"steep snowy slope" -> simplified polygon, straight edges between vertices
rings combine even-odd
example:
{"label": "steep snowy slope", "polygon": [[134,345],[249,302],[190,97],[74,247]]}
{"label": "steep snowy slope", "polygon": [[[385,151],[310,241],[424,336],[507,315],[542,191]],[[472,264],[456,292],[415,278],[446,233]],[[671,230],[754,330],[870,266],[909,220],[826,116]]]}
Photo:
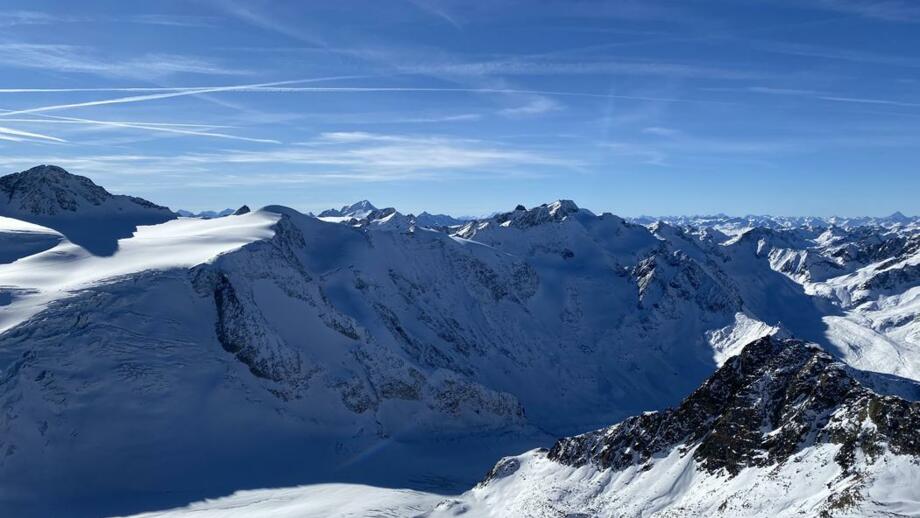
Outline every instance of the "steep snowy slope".
{"label": "steep snowy slope", "polygon": [[[430,230],[394,231],[327,223],[278,206],[244,215],[211,220],[182,219],[140,229],[110,257],[95,257],[70,242],[0,268],[13,302],[0,309],[6,331],[0,335],[0,397],[6,411],[0,418],[0,483],[15,501],[70,502],[83,498],[89,508],[111,495],[133,494],[135,506],[230,491],[234,488],[284,484],[343,476],[338,470],[355,457],[380,467],[362,453],[389,444],[392,451],[410,451],[407,442],[492,433],[492,445],[546,441],[537,429],[563,433],[588,429],[638,411],[671,405],[716,368],[708,332],[734,328],[740,301],[686,255],[665,249],[648,231],[613,218],[541,222],[520,231],[519,256],[485,244]],[[456,445],[453,454],[467,459],[467,470],[480,471],[488,461]],[[188,459],[223,459],[220,477],[211,464]],[[290,459],[323,459],[317,464],[290,464]],[[444,462],[440,477],[458,470]],[[125,459],[131,459],[132,471],[124,473]]]}
{"label": "steep snowy slope", "polygon": [[70,174],[57,166],[41,165],[23,172],[7,175],[0,178],[0,215],[49,227],[63,234],[70,240],[96,255],[112,255],[116,249],[118,239],[130,237],[138,225],[153,225],[173,219],[177,216],[165,207],[158,206],[140,198],[111,194],[87,178]]}
{"label": "steep snowy slope", "polygon": [[379,210],[369,200],[362,200],[351,205],[344,206],[340,209],[329,209],[322,212],[317,217],[332,222],[336,222],[345,220],[354,219],[358,220],[367,218],[373,212]]}
{"label": "steep snowy slope", "polygon": [[636,416],[606,429],[558,441],[549,452],[537,451],[501,461],[486,480],[469,494],[470,504],[487,506],[499,515],[556,516],[580,512],[589,515],[646,516],[698,516],[718,514],[737,516],[889,516],[891,512],[909,515],[920,512],[920,436],[920,403],[874,394],[850,376],[848,369],[814,346],[766,337],[748,345],[673,410]]}
{"label": "steep snowy slope", "polygon": [[[917,282],[913,276],[912,235],[902,229],[877,237],[872,231],[754,230],[733,238],[709,229],[686,229],[663,224],[647,228],[608,214],[598,216],[567,201],[511,211],[451,229],[429,229],[392,208],[346,207],[328,222],[278,205],[212,220],[180,218],[148,203],[113,195],[49,166],[0,181],[36,213],[55,212],[47,224],[57,231],[27,228],[54,239],[13,254],[15,261],[0,266],[0,510],[41,516],[62,506],[86,515],[166,507],[243,488],[344,481],[456,490],[500,455],[547,443],[547,436],[580,433],[639,413],[675,405],[746,343],[779,330],[812,340],[855,365],[883,373],[914,377],[919,362],[912,351]],[[146,226],[133,219],[128,234],[106,233],[112,247],[104,254],[72,229],[96,229],[93,217],[135,213],[166,221]],[[843,274],[829,277],[812,268],[783,268],[800,251],[839,265]],[[904,379],[859,374],[880,391],[914,394]],[[869,322],[868,304],[877,304],[888,315]]]}
{"label": "steep snowy slope", "polygon": [[24,257],[46,250],[55,246],[63,239],[62,235],[51,229],[16,219],[0,216],[0,264],[10,263]]}
{"label": "steep snowy slope", "polygon": [[500,460],[476,488],[455,497],[437,498],[432,494],[355,486],[320,486],[243,493],[145,517],[273,516],[324,517],[365,516],[485,517],[692,516],[777,517],[808,516],[915,516],[920,510],[920,403],[875,394],[850,376],[851,371],[814,345],[767,337],[748,344],[678,406],[662,412],[647,412],[602,430],[559,440],[550,450],[542,449]]}
{"label": "steep snowy slope", "polygon": [[273,236],[272,226],[279,215],[264,213],[213,220],[180,219],[153,226],[140,227],[132,238],[120,240],[117,254],[110,256],[99,256],[68,240],[61,240],[60,235],[33,231],[54,241],[54,246],[7,264],[0,264],[0,294],[6,297],[6,304],[0,306],[0,333],[22,322],[47,307],[49,303],[66,297],[80,290],[124,276],[148,271],[191,266],[207,261],[220,254],[256,240]]}

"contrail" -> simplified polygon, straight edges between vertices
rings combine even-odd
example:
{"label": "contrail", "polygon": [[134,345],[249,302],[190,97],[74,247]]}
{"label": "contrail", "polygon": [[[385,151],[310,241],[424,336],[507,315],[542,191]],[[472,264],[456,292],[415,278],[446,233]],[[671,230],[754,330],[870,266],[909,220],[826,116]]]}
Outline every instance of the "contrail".
{"label": "contrail", "polygon": [[210,137],[258,143],[276,144],[280,144],[280,141],[272,139],[261,139],[207,131],[199,131],[155,124],[112,121],[104,121],[72,117],[45,115],[61,122],[70,122],[121,128],[136,129],[175,134],[182,135]]}
{"label": "contrail", "polygon": [[[573,97],[610,98],[606,93],[535,90],[523,89],[424,87],[280,87],[286,84],[355,78],[368,76],[341,76],[337,77],[322,78],[250,85],[183,87],[122,87],[100,88],[0,88],[0,93],[67,93],[114,92],[165,92],[163,96],[144,96],[130,97],[107,100],[22,110],[12,113],[30,113],[40,110],[63,109],[74,107],[91,106],[99,104],[112,104],[126,102],[135,102],[172,97],[180,95],[189,95],[227,91],[240,92],[268,92],[279,93],[312,92],[322,93],[327,92],[419,92],[521,94]],[[720,102],[710,100],[618,95],[613,98],[658,102],[689,102],[716,103]]]}
{"label": "contrail", "polygon": [[8,116],[64,110],[76,108],[105,105],[141,102],[153,100],[200,94],[252,89],[302,83],[316,82],[357,77],[355,76],[337,76],[331,77],[291,80],[265,83],[241,85],[183,89],[154,94],[123,97],[118,98],[47,106],[4,112],[2,116]]}
{"label": "contrail", "polygon": [[[211,124],[173,123],[133,121],[89,121],[94,122],[110,124],[142,125],[147,126],[212,129],[223,128],[230,128],[234,126]],[[87,124],[89,120],[69,120],[58,118],[5,118],[3,122],[15,122],[45,124]],[[41,115],[45,117],[52,117],[48,115]]]}
{"label": "contrail", "polygon": [[18,137],[22,137],[34,139],[47,140],[57,142],[67,142],[66,140],[51,136],[18,130],[10,128],[0,127],[0,134],[10,137],[3,140],[14,140],[19,141]]}

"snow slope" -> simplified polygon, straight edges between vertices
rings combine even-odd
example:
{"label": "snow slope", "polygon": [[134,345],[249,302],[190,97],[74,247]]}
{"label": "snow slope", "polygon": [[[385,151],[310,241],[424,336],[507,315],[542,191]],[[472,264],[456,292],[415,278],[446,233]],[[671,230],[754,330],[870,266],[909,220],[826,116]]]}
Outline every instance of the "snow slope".
{"label": "snow slope", "polygon": [[9,301],[0,308],[0,333],[22,322],[47,307],[49,303],[104,281],[141,272],[174,268],[187,268],[207,261],[222,253],[238,248],[250,242],[271,237],[274,232],[270,229],[278,219],[278,214],[261,212],[239,216],[209,220],[193,219],[177,219],[154,226],[141,226],[131,238],[120,239],[118,251],[110,256],[98,256],[77,245],[50,232],[41,234],[54,236],[59,243],[54,246],[8,264],[0,264],[0,291]]}
{"label": "snow slope", "polygon": [[121,195],[113,195],[87,178],[70,174],[57,166],[41,165],[26,171],[3,176],[0,181],[0,215],[33,223],[54,229],[89,252],[98,255],[111,255],[117,250],[117,240],[130,236],[139,225],[150,225],[164,222],[177,217],[170,210],[139,198]]}
{"label": "snow slope", "polygon": [[[790,518],[804,516],[854,517],[915,516],[920,510],[915,489],[920,483],[916,460],[909,457],[886,454],[874,459],[871,471],[855,476],[846,474],[833,460],[839,448],[825,445],[806,450],[791,463],[763,468],[748,468],[733,478],[700,473],[692,460],[692,450],[681,453],[676,449],[647,468],[637,466],[613,474],[586,466],[578,468],[561,466],[546,457],[546,450],[535,450],[501,462],[513,474],[461,495],[448,496],[403,489],[390,489],[354,484],[323,484],[292,488],[243,491],[227,497],[196,503],[187,507],[141,514],[133,518],[211,518],[238,517],[257,518],[294,517],[298,518],[419,517],[436,518],[462,516],[470,518],[587,516],[656,517],[714,516]],[[829,502],[858,488],[863,498],[855,507],[837,509],[822,516]]]}
{"label": "snow slope", "polygon": [[[713,229],[657,224],[648,228],[609,214],[596,215],[566,200],[504,213],[448,229],[429,229],[395,210],[366,207],[363,219],[325,221],[281,206],[211,220],[180,218],[150,203],[112,195],[86,181],[46,166],[1,182],[37,217],[53,210],[48,231],[8,219],[6,225],[47,240],[0,266],[0,508],[18,515],[43,515],[65,506],[78,516],[165,508],[238,489],[339,481],[454,492],[483,472],[497,456],[550,443],[548,437],[584,432],[633,415],[675,405],[750,341],[777,332],[811,340],[866,372],[859,379],[880,391],[912,396],[918,388],[902,377],[916,377],[917,280],[913,274],[916,231],[909,229],[756,229],[731,237]],[[102,252],[94,242],[71,238],[96,229],[96,217],[118,219],[130,207],[162,221],[147,225],[129,217],[130,233],[104,233],[111,246]]]}
{"label": "snow slope", "polygon": [[277,490],[251,491],[166,512],[145,514],[144,518],[199,516],[269,516],[330,517],[363,516],[435,517],[460,516],[478,517],[697,516],[779,517],[808,516],[913,516],[920,513],[920,444],[915,433],[920,422],[920,403],[880,396],[860,386],[847,370],[820,349],[798,342],[766,338],[752,342],[677,407],[661,413],[646,413],[600,431],[558,441],[551,450],[540,449],[500,460],[481,483],[467,493],[446,497],[410,491],[357,486],[323,485]]}
{"label": "snow slope", "polygon": [[62,235],[51,229],[16,219],[0,216],[0,264],[11,263],[21,258],[29,256],[51,248],[58,244],[63,239]]}

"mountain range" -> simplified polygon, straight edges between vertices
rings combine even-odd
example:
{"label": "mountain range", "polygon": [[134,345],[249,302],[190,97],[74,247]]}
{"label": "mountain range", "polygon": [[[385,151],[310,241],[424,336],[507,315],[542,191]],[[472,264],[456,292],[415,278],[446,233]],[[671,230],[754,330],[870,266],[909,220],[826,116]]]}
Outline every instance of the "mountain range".
{"label": "mountain range", "polygon": [[416,216],[362,202],[313,216],[279,205],[204,216],[181,214],[138,198],[117,195],[52,165],[0,177],[0,508],[16,516],[126,514],[178,506],[243,490],[312,484],[302,488],[249,491],[171,511],[172,515],[277,515],[287,505],[301,516],[363,515],[386,508],[400,516],[678,516],[909,515],[920,512],[920,436],[920,225],[916,219],[681,218],[647,221],[594,213],[567,200],[466,220],[425,213]]}

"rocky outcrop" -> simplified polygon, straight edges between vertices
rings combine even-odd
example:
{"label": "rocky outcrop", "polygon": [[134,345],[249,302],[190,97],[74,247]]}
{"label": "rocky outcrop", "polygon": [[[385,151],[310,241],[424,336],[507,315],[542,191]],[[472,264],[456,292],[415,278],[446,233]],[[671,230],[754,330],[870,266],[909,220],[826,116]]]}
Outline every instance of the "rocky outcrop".
{"label": "rocky outcrop", "polygon": [[729,360],[699,388],[675,408],[632,417],[612,427],[558,441],[549,452],[549,459],[572,466],[592,464],[602,469],[620,470],[630,466],[654,462],[653,458],[674,448],[693,450],[694,459],[703,470],[736,474],[746,467],[782,464],[803,449],[822,443],[841,445],[835,461],[846,470],[853,465],[858,452],[869,459],[887,449],[896,454],[920,456],[920,403],[874,393],[855,380],[843,365],[817,347],[796,340],[765,337],[746,346],[741,354]]}

